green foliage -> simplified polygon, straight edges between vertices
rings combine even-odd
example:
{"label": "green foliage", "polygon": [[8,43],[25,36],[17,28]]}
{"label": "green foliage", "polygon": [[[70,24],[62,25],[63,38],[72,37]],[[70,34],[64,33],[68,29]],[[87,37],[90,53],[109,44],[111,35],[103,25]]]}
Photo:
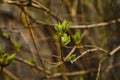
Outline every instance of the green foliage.
{"label": "green foliage", "polygon": [[7,60],[8,64],[12,63],[12,61],[13,63],[16,55],[14,52],[12,55],[7,56]]}
{"label": "green foliage", "polygon": [[2,68],[12,63],[12,61],[13,63],[16,55],[15,54],[9,55],[7,53],[3,53],[0,57],[0,64],[1,68]]}
{"label": "green foliage", "polygon": [[28,59],[28,62],[31,64],[35,64],[35,60],[31,59]]}
{"label": "green foliage", "polygon": [[1,56],[3,52],[3,49],[0,45],[0,56]]}
{"label": "green foliage", "polygon": [[66,33],[62,35],[64,36],[61,37],[62,46],[65,46],[71,41],[70,36],[69,37]]}
{"label": "green foliage", "polygon": [[80,33],[78,32],[77,32],[73,35],[73,39],[76,45],[80,44],[82,38]]}
{"label": "green foliage", "polygon": [[57,33],[60,37],[64,35],[64,33],[68,30],[70,25],[64,20],[62,23],[63,24],[59,24],[55,26],[55,31],[56,29]]}
{"label": "green foliage", "polygon": [[4,32],[3,31],[2,36],[5,37],[7,39],[11,38],[10,37],[10,35]]}
{"label": "green foliage", "polygon": [[61,45],[64,46],[65,46],[69,43],[70,43],[71,40],[69,34],[68,36],[66,32],[68,31],[70,25],[64,20],[62,23],[63,24],[59,24],[55,26],[55,29],[60,39]]}
{"label": "green foliage", "polygon": [[13,42],[13,46],[16,52],[19,52],[20,50],[20,44],[15,42],[14,44]]}
{"label": "green foliage", "polygon": [[83,76],[80,76],[79,80],[85,80]]}
{"label": "green foliage", "polygon": [[76,58],[76,54],[75,53],[73,54],[68,57],[68,61],[70,61]]}
{"label": "green foliage", "polygon": [[1,46],[0,48],[0,65],[1,69],[6,66],[10,64],[14,61],[16,54],[14,53],[10,55],[7,54],[9,53],[3,53],[3,50]]}
{"label": "green foliage", "polygon": [[11,80],[10,77],[6,76],[5,79],[6,80]]}

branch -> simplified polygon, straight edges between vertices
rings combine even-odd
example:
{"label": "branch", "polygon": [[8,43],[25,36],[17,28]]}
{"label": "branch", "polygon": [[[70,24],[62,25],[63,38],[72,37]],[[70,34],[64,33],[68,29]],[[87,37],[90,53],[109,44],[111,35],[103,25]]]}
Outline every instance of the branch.
{"label": "branch", "polygon": [[22,59],[23,58],[16,57],[15,60],[25,64],[31,67],[43,72],[49,75],[51,74],[51,72],[43,69],[43,68],[34,64],[32,64],[26,60]]}
{"label": "branch", "polygon": [[47,13],[55,19],[60,22],[62,22],[62,20],[56,15],[54,15],[56,14],[52,12],[46,7],[38,1],[36,0],[32,0],[31,2],[24,0],[26,1],[16,0],[2,0],[4,4],[5,3],[16,4],[22,6],[29,6],[37,8]]}
{"label": "branch", "polygon": [[73,63],[79,59],[86,54],[93,51],[97,51],[99,49],[96,48],[94,49],[90,49],[85,51],[80,55],[74,59],[70,61],[72,62],[70,63]]}
{"label": "branch", "polygon": [[3,72],[7,75],[14,80],[22,80],[20,79],[13,74],[9,71],[5,69],[3,69]]}
{"label": "branch", "polygon": [[[64,73],[64,75],[68,76],[72,76],[83,75],[97,70],[95,69],[92,69],[88,70],[83,70],[79,71],[71,72]],[[62,73],[56,73],[51,76],[47,78],[53,78],[62,76]]]}
{"label": "branch", "polygon": [[94,24],[86,25],[82,25],[70,26],[70,28],[88,28],[86,29],[90,28],[99,27],[105,26],[110,24],[114,24],[118,22],[120,22],[120,18],[118,18],[118,19],[107,22],[103,22]]}
{"label": "branch", "polygon": [[109,54],[111,55],[115,54],[119,49],[120,51],[120,44],[118,47],[112,50]]}

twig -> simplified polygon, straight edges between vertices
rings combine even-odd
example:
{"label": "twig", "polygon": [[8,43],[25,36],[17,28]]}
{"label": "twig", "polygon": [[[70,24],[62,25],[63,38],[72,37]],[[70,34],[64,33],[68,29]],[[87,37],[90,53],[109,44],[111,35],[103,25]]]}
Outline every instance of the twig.
{"label": "twig", "polygon": [[76,46],[74,46],[65,58],[64,60],[66,61],[75,50],[76,48]]}
{"label": "twig", "polygon": [[[97,70],[95,69],[92,69],[88,70],[83,70],[74,72],[70,72],[64,73],[64,75],[68,76],[72,76],[83,75]],[[49,77],[49,78],[53,78],[57,77],[62,76],[62,73],[55,73],[55,74]]]}
{"label": "twig", "polygon": [[9,71],[7,69],[3,69],[3,72],[7,75],[14,80],[22,80],[20,79],[13,74]]}
{"label": "twig", "polygon": [[120,44],[119,46],[112,50],[109,54],[109,55],[113,55],[114,54],[119,50],[120,50]]}
{"label": "twig", "polygon": [[[76,48],[96,48],[105,53],[108,53],[108,51],[102,48],[96,46],[90,45],[84,45],[80,46],[76,46]],[[70,48],[70,49],[74,47],[70,46],[65,46],[66,48]]]}
{"label": "twig", "polygon": [[90,49],[85,51],[80,55],[79,56],[72,60],[71,59],[71,63],[73,63],[79,59],[86,54],[90,52],[98,50],[97,48],[93,49]]}
{"label": "twig", "polygon": [[101,63],[99,63],[98,69],[97,73],[96,80],[100,80],[99,79],[101,68]]}
{"label": "twig", "polygon": [[88,28],[86,29],[90,28],[99,27],[105,26],[110,24],[114,24],[118,22],[120,22],[120,18],[118,18],[118,19],[107,22],[103,22],[94,24],[86,25],[82,25],[70,26],[70,28]]}
{"label": "twig", "polygon": [[15,60],[25,64],[31,67],[43,72],[49,75],[51,74],[51,72],[43,69],[43,68],[34,64],[32,64],[26,60],[18,57],[16,57]]}
{"label": "twig", "polygon": [[[82,28],[80,29],[89,28],[100,27],[109,25],[110,24],[114,24],[118,22],[120,22],[120,18],[118,18],[118,19],[105,22],[98,23],[94,24],[82,25],[74,25],[69,27],[72,28]],[[63,21],[59,19],[58,16],[54,15],[56,14],[52,12],[46,7],[39,2],[35,0],[32,0],[31,6],[37,8],[38,8],[44,11],[50,15],[58,21],[62,22]],[[19,1],[7,0],[3,0],[4,3],[16,4],[24,6],[27,6],[28,4],[27,0],[26,2]],[[43,23],[43,25],[49,25],[44,23]],[[49,26],[54,26],[55,24],[51,25]],[[37,22],[41,24],[38,20]]]}
{"label": "twig", "polygon": [[[55,19],[60,22],[61,22],[63,21],[59,18],[57,17],[59,16],[54,15],[56,14],[52,12],[46,7],[38,1],[36,0],[32,0],[30,5],[29,6],[31,6],[42,10],[47,13]],[[4,3],[17,4],[23,6],[28,6],[28,3],[29,5],[29,1],[24,1],[16,0],[12,1],[14,0],[3,0]]]}

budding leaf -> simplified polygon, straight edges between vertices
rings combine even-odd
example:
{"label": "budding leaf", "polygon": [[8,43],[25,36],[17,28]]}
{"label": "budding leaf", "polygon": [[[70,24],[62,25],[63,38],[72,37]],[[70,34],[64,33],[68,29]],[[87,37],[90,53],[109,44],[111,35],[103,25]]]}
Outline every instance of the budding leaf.
{"label": "budding leaf", "polygon": [[77,32],[73,35],[73,39],[75,43],[76,44],[78,44],[76,45],[80,44],[82,38],[79,32]]}
{"label": "budding leaf", "polygon": [[9,56],[8,55],[7,60],[8,64],[12,63],[14,61],[16,54],[13,54]]}
{"label": "budding leaf", "polygon": [[2,36],[6,38],[7,39],[11,38],[10,37],[10,35],[6,33],[2,33]]}
{"label": "budding leaf", "polygon": [[15,49],[18,53],[20,50],[20,44],[18,43],[13,43],[14,50]]}
{"label": "budding leaf", "polygon": [[64,20],[61,25],[59,22],[59,24],[55,26],[55,31],[56,29],[57,33],[60,37],[63,36],[64,33],[68,30],[70,25]]}
{"label": "budding leaf", "polygon": [[76,59],[76,54],[73,54],[68,57],[68,61],[70,61],[74,59],[75,57]]}
{"label": "budding leaf", "polygon": [[61,38],[62,46],[65,46],[71,41],[70,36],[69,36],[66,34],[64,34]]}

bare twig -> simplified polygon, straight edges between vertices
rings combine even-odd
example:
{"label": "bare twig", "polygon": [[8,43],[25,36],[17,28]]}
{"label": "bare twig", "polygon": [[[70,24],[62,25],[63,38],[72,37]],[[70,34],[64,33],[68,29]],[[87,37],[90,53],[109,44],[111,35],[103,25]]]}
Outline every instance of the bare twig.
{"label": "bare twig", "polygon": [[90,49],[85,51],[80,55],[74,59],[70,61],[72,62],[70,63],[73,63],[79,59],[86,54],[93,51],[97,51],[99,49],[95,48],[94,49]]}
{"label": "bare twig", "polygon": [[[83,45],[81,46],[76,46],[76,48],[96,48],[105,53],[108,53],[108,51],[102,48],[92,45]],[[72,49],[74,47],[70,46],[66,46],[64,47]]]}
{"label": "bare twig", "polygon": [[[61,22],[63,21],[59,18],[57,17],[59,16],[54,15],[56,14],[50,11],[50,10],[37,0],[32,0],[31,4],[29,6],[30,6],[41,9],[42,10],[47,13],[55,19],[60,22]],[[29,1],[24,0],[26,1],[16,0],[3,0],[4,3],[16,4],[24,6],[28,6],[29,3]]]}
{"label": "bare twig", "polygon": [[77,46],[74,46],[65,58],[66,61],[74,51],[75,51],[76,47]]}
{"label": "bare twig", "polygon": [[51,72],[43,69],[43,68],[34,64],[32,64],[26,60],[18,57],[16,57],[15,60],[25,64],[31,67],[43,72],[49,75],[51,74]]}
{"label": "bare twig", "polygon": [[101,63],[99,63],[98,69],[97,73],[96,80],[100,80],[99,79],[101,68]]}
{"label": "bare twig", "polygon": [[70,26],[70,28],[89,28],[100,27],[105,26],[110,24],[114,24],[118,22],[120,22],[120,18],[118,18],[118,19],[106,22],[97,23],[95,24],[83,25]]}
{"label": "bare twig", "polygon": [[112,50],[109,54],[111,55],[115,54],[119,49],[120,51],[120,44],[119,46]]}
{"label": "bare twig", "polygon": [[3,69],[3,72],[8,76],[14,80],[21,80],[21,79],[17,77],[9,71],[7,69]]}
{"label": "bare twig", "polygon": [[[91,69],[89,70],[85,70],[73,72],[64,73],[64,75],[68,76],[72,76],[83,75],[97,70],[95,69]],[[55,73],[55,74],[49,77],[49,78],[53,78],[57,77],[62,76],[62,73]]]}

